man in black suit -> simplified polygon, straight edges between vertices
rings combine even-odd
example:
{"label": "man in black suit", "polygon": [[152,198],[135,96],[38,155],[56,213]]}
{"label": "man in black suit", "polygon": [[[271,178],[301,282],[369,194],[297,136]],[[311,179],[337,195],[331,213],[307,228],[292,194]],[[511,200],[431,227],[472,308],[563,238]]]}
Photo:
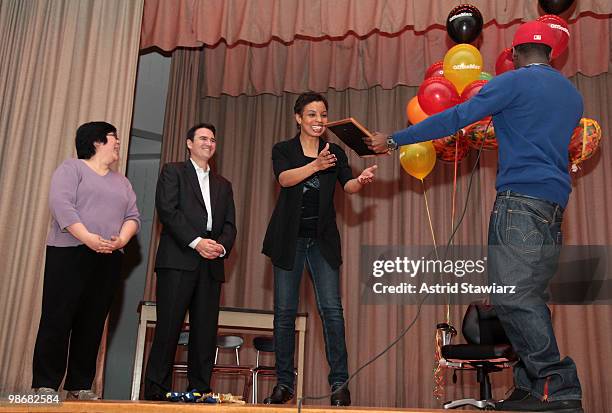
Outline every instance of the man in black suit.
{"label": "man in black suit", "polygon": [[157,321],[154,339],[149,358],[145,378],[145,399],[164,400],[166,392],[171,391],[172,381],[172,368],[177,344],[183,321],[188,309],[190,318],[190,330],[188,352],[188,389],[206,393],[211,391],[210,381],[214,362],[221,283],[225,281],[223,260],[227,257],[234,243],[236,234],[234,201],[231,183],[221,176],[210,171],[209,162],[216,150],[215,126],[203,122],[188,130],[186,142],[191,157],[187,162],[166,164],[161,171],[156,190],[156,206],[159,218],[163,226],[156,258],[155,268],[157,275]]}

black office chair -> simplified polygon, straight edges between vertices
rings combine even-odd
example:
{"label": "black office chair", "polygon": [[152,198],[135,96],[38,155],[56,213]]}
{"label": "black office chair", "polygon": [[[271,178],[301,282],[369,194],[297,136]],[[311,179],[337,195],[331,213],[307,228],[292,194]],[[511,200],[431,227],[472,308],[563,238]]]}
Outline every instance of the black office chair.
{"label": "black office chair", "polygon": [[276,371],[274,366],[266,366],[260,364],[260,359],[261,353],[274,353],[274,342],[272,336],[258,336],[253,339],[253,345],[256,350],[256,364],[252,371],[252,397],[251,402],[256,405],[258,398],[258,379],[260,375],[265,376],[276,376]]}
{"label": "black office chair", "polygon": [[463,370],[476,369],[477,380],[480,384],[480,400],[472,399],[463,399],[451,401],[444,403],[444,409],[450,409],[470,405],[480,409],[491,410],[495,408],[495,402],[492,398],[491,386],[489,373],[511,367],[519,358],[514,352],[493,307],[480,302],[469,304],[465,314],[462,325],[462,333],[468,344],[451,344],[451,340],[456,333],[454,328],[445,323],[438,324],[437,327],[443,338],[442,340],[440,366]]}

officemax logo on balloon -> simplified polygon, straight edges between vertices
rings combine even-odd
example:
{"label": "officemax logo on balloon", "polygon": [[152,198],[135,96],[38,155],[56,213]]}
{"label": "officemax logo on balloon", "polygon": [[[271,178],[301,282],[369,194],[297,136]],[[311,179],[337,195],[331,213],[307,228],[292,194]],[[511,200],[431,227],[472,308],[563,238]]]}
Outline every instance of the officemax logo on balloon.
{"label": "officemax logo on balloon", "polygon": [[462,63],[455,65],[454,65],[451,67],[455,70],[471,70],[475,69],[479,70],[481,69],[481,65],[473,64],[475,63],[467,64],[466,64],[462,62]]}
{"label": "officemax logo on balloon", "polygon": [[473,17],[473,14],[468,12],[464,12],[455,15],[451,17],[450,16],[449,22],[451,22],[458,18],[463,17]]}
{"label": "officemax logo on balloon", "polygon": [[549,25],[551,28],[560,30],[567,34],[569,37],[569,30],[566,28],[558,24],[549,24]]}

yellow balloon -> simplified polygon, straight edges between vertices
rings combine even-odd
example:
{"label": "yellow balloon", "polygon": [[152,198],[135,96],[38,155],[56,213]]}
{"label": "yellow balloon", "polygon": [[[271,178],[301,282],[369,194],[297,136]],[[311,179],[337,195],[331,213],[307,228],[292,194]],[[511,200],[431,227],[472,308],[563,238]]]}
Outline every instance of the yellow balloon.
{"label": "yellow balloon", "polygon": [[448,50],[443,61],[443,65],[444,77],[451,81],[460,94],[467,85],[473,81],[479,79],[482,70],[483,62],[482,56],[477,48],[469,44],[458,44]]}
{"label": "yellow balloon", "polygon": [[435,165],[436,161],[436,154],[435,149],[431,141],[402,146],[399,154],[400,162],[403,168],[407,173],[416,178],[422,180],[431,172]]}

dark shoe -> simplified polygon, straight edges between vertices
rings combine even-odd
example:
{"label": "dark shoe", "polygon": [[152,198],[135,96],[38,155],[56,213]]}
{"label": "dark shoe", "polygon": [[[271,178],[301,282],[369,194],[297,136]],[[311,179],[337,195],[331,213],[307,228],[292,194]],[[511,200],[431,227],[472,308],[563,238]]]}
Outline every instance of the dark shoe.
{"label": "dark shoe", "polygon": [[544,401],[523,390],[524,393],[521,398],[516,389],[512,396],[516,397],[512,400],[509,399],[496,403],[495,409],[499,411],[512,411],[535,412],[577,413],[584,413],[581,404],[581,400],[566,400]]}
{"label": "dark shoe", "polygon": [[276,385],[273,390],[272,394],[268,397],[264,399],[263,404],[283,404],[287,402],[293,398],[293,391],[287,387],[283,385]]}
{"label": "dark shoe", "polygon": [[144,396],[144,400],[151,401],[168,401],[168,400],[165,394],[156,393],[154,394],[145,394]]}
{"label": "dark shoe", "polygon": [[143,399],[149,401],[170,401],[166,396],[169,390],[162,387],[150,380],[145,377],[144,384],[144,392]]}
{"label": "dark shoe", "polygon": [[521,400],[525,398],[525,397],[529,395],[529,391],[514,387],[513,391],[512,392],[508,397],[503,400],[499,401],[502,402]]}
{"label": "dark shoe", "polygon": [[350,406],[351,402],[350,393],[347,386],[342,384],[339,384],[332,386],[332,393],[330,401],[332,406]]}

